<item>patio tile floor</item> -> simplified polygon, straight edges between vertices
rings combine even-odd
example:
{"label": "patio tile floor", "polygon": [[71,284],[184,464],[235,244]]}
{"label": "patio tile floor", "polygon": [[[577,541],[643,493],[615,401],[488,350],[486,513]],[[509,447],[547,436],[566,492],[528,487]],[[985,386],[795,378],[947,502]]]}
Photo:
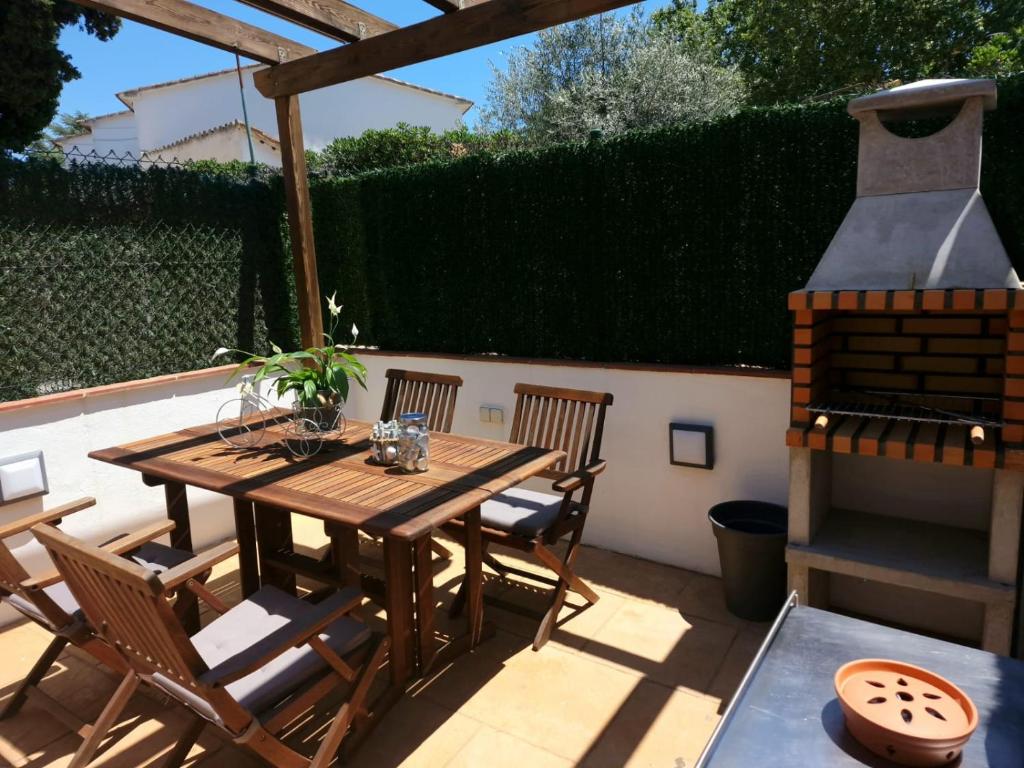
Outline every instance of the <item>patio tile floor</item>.
{"label": "patio tile floor", "polygon": [[[537,654],[529,646],[537,624],[521,615],[490,606],[485,609],[498,628],[496,637],[413,685],[348,764],[360,768],[406,766],[511,768],[657,766],[684,768],[694,763],[769,626],[739,620],[727,613],[718,579],[593,548],[583,548],[577,568],[601,596],[600,602],[584,611],[566,607],[550,643]],[[151,691],[137,696],[92,765],[108,768],[156,767],[188,722],[182,711]],[[29,703],[16,717],[0,723],[0,765],[47,767],[67,766],[79,741],[66,727]],[[43,689],[86,718],[95,717],[117,682],[89,657],[69,649],[43,684]],[[26,623],[0,630],[0,701],[4,700],[48,641],[45,631]],[[255,768],[260,764],[208,728],[185,765],[206,768]],[[444,612],[458,586],[463,566],[458,546],[453,560],[435,562],[439,632],[461,631],[461,624],[449,625]],[[293,728],[287,741],[305,754],[312,754],[329,721],[329,703]],[[543,597],[521,583],[490,579],[486,592],[518,605],[540,607]],[[229,604],[239,598],[236,564],[229,560],[216,569],[210,585]],[[319,524],[295,516],[295,538],[313,551],[327,544]],[[367,539],[362,548],[370,570],[379,558],[379,545]],[[367,618],[373,625],[381,621],[380,613]]]}

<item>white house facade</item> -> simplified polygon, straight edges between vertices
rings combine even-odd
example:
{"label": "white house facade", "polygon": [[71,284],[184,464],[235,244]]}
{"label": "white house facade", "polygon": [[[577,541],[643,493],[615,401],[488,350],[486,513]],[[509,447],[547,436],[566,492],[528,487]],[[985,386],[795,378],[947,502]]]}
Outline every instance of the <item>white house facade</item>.
{"label": "white house facade", "polygon": [[[88,119],[88,132],[56,141],[64,151],[91,159],[141,157],[186,160],[250,160],[249,132],[256,161],[276,166],[281,165],[274,103],[256,91],[252,75],[263,65],[252,65],[241,69],[249,131],[247,132],[237,71],[232,69],[124,91],[117,94],[128,110]],[[428,127],[437,132],[457,128],[472,101],[382,76],[371,76],[301,95],[300,100],[306,149],[320,150],[336,138],[359,135],[369,129],[385,129],[401,123]]]}

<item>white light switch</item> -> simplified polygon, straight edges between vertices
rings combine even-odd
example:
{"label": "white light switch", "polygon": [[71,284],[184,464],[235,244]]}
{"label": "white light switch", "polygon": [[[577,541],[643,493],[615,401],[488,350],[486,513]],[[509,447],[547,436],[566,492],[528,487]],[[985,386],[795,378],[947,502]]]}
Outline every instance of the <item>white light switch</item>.
{"label": "white light switch", "polygon": [[490,412],[490,408],[486,406],[479,406],[479,417],[480,421],[485,423],[490,422],[491,418]]}
{"label": "white light switch", "polygon": [[46,476],[41,452],[0,459],[0,504],[31,496],[48,492]]}
{"label": "white light switch", "polygon": [[490,415],[489,422],[496,424],[504,424],[504,413],[503,408],[496,407],[489,408]]}

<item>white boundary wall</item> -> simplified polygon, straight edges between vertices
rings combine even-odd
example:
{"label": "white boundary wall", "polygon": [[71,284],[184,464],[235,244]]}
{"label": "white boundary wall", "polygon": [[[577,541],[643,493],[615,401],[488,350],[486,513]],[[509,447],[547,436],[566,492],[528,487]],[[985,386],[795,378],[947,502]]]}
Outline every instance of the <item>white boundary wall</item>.
{"label": "white boundary wall", "polygon": [[[608,411],[602,452],[609,469],[599,478],[584,541],[597,546],[706,573],[719,574],[716,546],[705,513],[718,501],[746,498],[786,503],[788,463],[784,439],[788,422],[789,378],[668,370],[663,371],[450,357],[414,357],[373,352],[362,357],[370,372],[369,392],[354,388],[346,412],[350,418],[376,420],[383,397],[385,370],[390,367],[456,374],[464,379],[455,414],[454,431],[498,440],[507,437],[514,406],[513,385],[522,382],[613,392],[616,401]],[[12,409],[0,406],[0,457],[43,449],[49,478],[50,495],[0,507],[0,523],[86,494],[97,497],[98,506],[67,519],[67,530],[95,541],[164,516],[163,490],[144,486],[137,473],[86,458],[89,451],[213,420],[219,405],[235,393],[221,370],[85,390],[85,396],[49,396]],[[714,425],[716,464],[711,471],[669,464],[668,424],[672,421]],[[230,501],[215,494],[189,489],[194,545],[201,548],[233,535]],[[17,542],[19,554],[37,569],[45,566],[45,558],[28,536]],[[504,425],[479,421],[480,405],[504,408]],[[544,491],[549,485],[536,479],[527,485]]]}

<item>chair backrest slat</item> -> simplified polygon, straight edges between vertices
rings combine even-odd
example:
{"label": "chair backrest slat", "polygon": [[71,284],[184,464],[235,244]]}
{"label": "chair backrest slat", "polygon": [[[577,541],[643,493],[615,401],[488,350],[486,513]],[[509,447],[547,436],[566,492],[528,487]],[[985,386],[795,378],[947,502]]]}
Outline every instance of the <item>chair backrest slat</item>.
{"label": "chair backrest slat", "polygon": [[463,380],[458,376],[392,369],[386,371],[387,384],[380,419],[384,421],[390,421],[405,412],[425,412],[428,416],[428,427],[431,431],[446,433],[451,432],[458,389],[462,386]]}
{"label": "chair backrest slat", "polygon": [[613,403],[613,396],[609,393],[548,387],[520,383],[514,388],[517,398],[509,440],[514,443],[564,451],[567,456],[541,476],[558,479],[599,459],[606,408]]}

